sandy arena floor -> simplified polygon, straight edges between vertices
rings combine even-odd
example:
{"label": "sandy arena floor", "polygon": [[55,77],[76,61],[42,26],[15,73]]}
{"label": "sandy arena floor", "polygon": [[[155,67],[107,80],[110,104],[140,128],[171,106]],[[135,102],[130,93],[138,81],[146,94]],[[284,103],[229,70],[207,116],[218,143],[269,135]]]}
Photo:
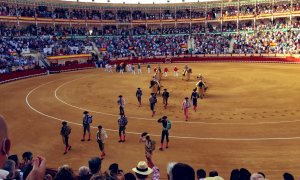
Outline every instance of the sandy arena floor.
{"label": "sandy arena floor", "polygon": [[[252,172],[261,171],[265,173],[268,179],[281,179],[283,172],[288,171],[299,177],[300,161],[300,105],[300,66],[288,64],[217,63],[216,63],[189,64],[193,71],[192,80],[187,82],[175,77],[170,72],[168,78],[163,78],[162,85],[170,91],[169,106],[167,110],[163,110],[162,97],[158,97],[157,115],[152,119],[148,103],[150,91],[149,82],[151,75],[147,74],[144,66],[142,75],[133,75],[129,73],[122,75],[118,73],[110,74],[99,69],[80,71],[33,78],[0,85],[0,113],[6,117],[9,126],[10,136],[13,142],[12,154],[16,153],[20,155],[27,150],[31,150],[35,155],[39,154],[47,158],[49,167],[55,168],[63,164],[69,164],[76,170],[82,165],[86,165],[90,157],[99,155],[98,145],[95,140],[96,128],[92,130],[92,142],[81,142],[82,130],[81,123],[83,110],[88,109],[94,117],[93,127],[101,125],[108,129],[108,139],[106,145],[107,156],[104,161],[102,170],[106,170],[111,163],[118,162],[122,170],[128,171],[144,158],[144,146],[138,142],[140,133],[146,131],[152,133],[159,149],[161,126],[155,121],[162,116],[167,114],[173,122],[169,149],[162,152],[155,150],[153,159],[156,164],[161,170],[163,179],[166,177],[166,164],[171,161],[189,163],[196,170],[203,167],[206,171],[217,170],[222,177],[229,179],[231,169],[245,167]],[[185,96],[189,96],[197,81],[195,76],[199,73],[203,74],[209,86],[206,98],[199,101],[199,112],[191,112],[191,117],[188,123],[184,122],[181,104]],[[127,131],[127,143],[118,144],[117,121],[117,115],[118,111],[117,98],[121,93],[126,99],[125,111],[129,120]],[[71,122],[72,131],[70,143],[73,148],[69,154],[63,155],[64,148],[59,133],[61,125],[61,120],[67,120]],[[135,92],[137,87],[141,87],[144,93],[142,107],[138,107]],[[168,64],[169,71],[173,69],[174,64]],[[184,64],[177,64],[181,71]]]}

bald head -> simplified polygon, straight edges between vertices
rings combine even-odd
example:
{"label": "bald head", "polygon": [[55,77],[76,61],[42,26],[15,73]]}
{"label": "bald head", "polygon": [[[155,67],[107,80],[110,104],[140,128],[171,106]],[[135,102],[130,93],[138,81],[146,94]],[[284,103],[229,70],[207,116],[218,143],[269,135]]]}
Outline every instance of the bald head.
{"label": "bald head", "polygon": [[3,116],[0,115],[0,169],[2,168],[4,164],[7,159],[8,153],[9,155],[10,146],[11,144],[9,139],[8,138],[8,132],[7,125],[5,121]]}

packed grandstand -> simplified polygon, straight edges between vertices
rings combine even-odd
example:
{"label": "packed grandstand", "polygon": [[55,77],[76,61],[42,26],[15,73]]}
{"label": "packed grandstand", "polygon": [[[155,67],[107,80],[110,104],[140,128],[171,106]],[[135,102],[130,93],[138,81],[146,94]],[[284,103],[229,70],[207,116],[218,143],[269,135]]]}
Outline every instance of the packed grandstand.
{"label": "packed grandstand", "polygon": [[[297,56],[300,52],[300,0],[257,0],[221,1],[175,4],[129,5],[125,4],[105,5],[90,3],[32,0],[7,0],[0,3],[0,74],[8,74],[29,69],[45,69],[58,65],[49,60],[69,55],[79,55],[94,54],[90,60],[107,62],[118,59],[134,59],[189,56],[194,57],[210,55],[217,56],[222,55],[231,57],[235,55],[244,56]],[[82,167],[76,176],[71,168],[63,165],[58,172],[50,172],[55,179],[85,179],[89,179],[93,176],[99,175],[101,168],[101,160],[93,157],[89,162],[90,167]],[[232,170],[231,179],[264,179],[264,173],[256,173],[252,175],[246,168]],[[114,164],[106,173],[106,179],[127,178],[119,176],[118,165]],[[206,174],[204,170],[199,170],[197,174],[199,179],[211,176],[219,177],[216,171]],[[182,168],[194,173],[187,164],[178,164],[178,169]],[[291,174],[285,173],[283,178],[287,180],[293,179]],[[155,167],[154,163],[148,160],[149,167]],[[117,171],[114,175],[110,177],[111,171]],[[160,179],[158,178],[153,176],[152,179]],[[182,175],[188,177],[188,173]],[[189,43],[192,38],[193,44]],[[172,173],[169,168],[168,174]]]}
{"label": "packed grandstand", "polygon": [[[300,11],[300,1],[281,1],[275,2],[266,0],[248,1],[190,3],[183,6],[179,6],[175,4],[161,5],[143,5],[144,9],[140,9],[138,5],[133,6],[123,5],[108,7],[87,3],[75,3],[48,1],[15,1],[2,1],[0,8],[0,17],[1,23],[0,28],[1,42],[1,61],[0,68],[2,73],[8,73],[15,70],[23,70],[24,66],[32,68],[37,60],[23,55],[32,52],[41,52],[48,56],[79,54],[89,54],[95,44],[96,48],[100,50],[100,60],[105,59],[146,57],[169,56],[177,56],[187,54],[282,54],[298,54],[300,47],[299,21]],[[194,46],[190,49],[187,42],[190,38],[194,39]]]}

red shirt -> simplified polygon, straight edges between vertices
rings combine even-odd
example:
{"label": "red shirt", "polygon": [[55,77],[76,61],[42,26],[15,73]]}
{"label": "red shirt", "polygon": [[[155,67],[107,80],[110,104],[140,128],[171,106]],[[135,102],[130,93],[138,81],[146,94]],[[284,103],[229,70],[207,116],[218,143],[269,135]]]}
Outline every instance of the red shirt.
{"label": "red shirt", "polygon": [[164,68],[164,72],[168,72],[168,68]]}
{"label": "red shirt", "polygon": [[178,68],[176,67],[175,66],[174,71],[178,71]]}
{"label": "red shirt", "polygon": [[155,73],[157,70],[157,68],[155,66],[153,70],[154,70]]}

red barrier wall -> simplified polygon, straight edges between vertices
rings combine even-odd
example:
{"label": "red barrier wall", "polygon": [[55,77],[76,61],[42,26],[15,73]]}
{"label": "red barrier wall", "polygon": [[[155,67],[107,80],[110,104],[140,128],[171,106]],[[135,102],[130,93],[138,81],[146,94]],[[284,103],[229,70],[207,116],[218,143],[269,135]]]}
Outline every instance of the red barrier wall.
{"label": "red barrier wall", "polygon": [[[1,84],[17,80],[33,77],[47,74],[47,70],[43,69],[38,69],[40,70],[27,70],[5,74],[0,74],[0,84]],[[95,68],[95,65],[90,63],[87,63],[83,64],[79,64],[67,66],[63,66],[51,67],[49,71],[53,73],[57,73],[69,71],[74,71],[84,69]]]}
{"label": "red barrier wall", "polygon": [[6,74],[0,74],[0,82],[1,84],[4,83],[16,80],[32,77],[37,76],[44,75],[46,74],[46,70],[44,69],[40,69],[36,70],[32,69],[33,70],[27,70],[16,72],[14,72]]}
{"label": "red barrier wall", "polygon": [[229,56],[209,57],[202,57],[204,56],[198,57],[191,57],[187,56],[185,57],[181,57],[155,58],[138,59],[126,60],[115,60],[110,62],[110,64],[118,64],[122,62],[131,63],[129,64],[144,63],[164,63],[169,58],[172,63],[181,62],[205,62],[209,61],[214,62],[222,62],[222,61],[226,62],[230,61],[231,62],[241,62],[239,61],[246,62],[282,62],[286,63],[291,62],[289,63],[296,62],[300,62],[300,59],[290,57],[286,58],[274,57],[267,57],[247,56]]}

